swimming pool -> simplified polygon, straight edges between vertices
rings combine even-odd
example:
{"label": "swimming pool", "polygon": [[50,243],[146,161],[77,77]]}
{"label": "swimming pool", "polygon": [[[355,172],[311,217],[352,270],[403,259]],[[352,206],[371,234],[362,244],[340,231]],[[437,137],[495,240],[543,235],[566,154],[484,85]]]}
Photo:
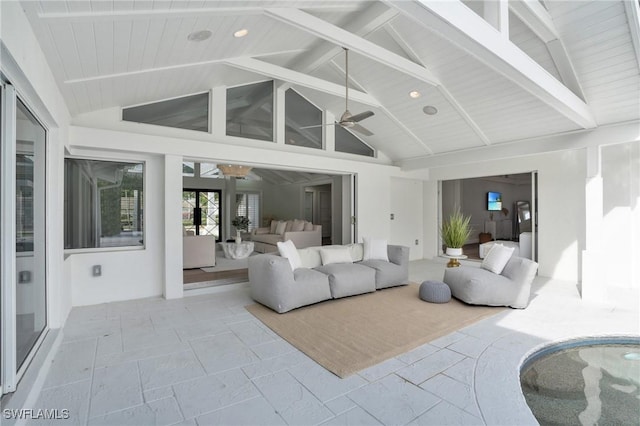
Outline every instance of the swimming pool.
{"label": "swimming pool", "polygon": [[521,369],[521,386],[527,403],[538,421],[542,425],[560,424],[565,425],[592,425],[596,424],[635,425],[640,424],[640,338],[612,338],[604,338],[575,340],[547,347],[529,357]]}

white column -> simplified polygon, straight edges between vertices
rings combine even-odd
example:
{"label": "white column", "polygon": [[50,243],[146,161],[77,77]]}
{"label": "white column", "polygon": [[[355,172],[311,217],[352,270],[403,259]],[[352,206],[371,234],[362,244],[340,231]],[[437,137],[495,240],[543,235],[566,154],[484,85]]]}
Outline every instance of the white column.
{"label": "white column", "polygon": [[281,88],[276,88],[275,92],[274,101],[275,102],[274,109],[274,123],[275,137],[274,139],[277,144],[285,144],[285,124],[286,120],[285,105],[285,89]]}
{"label": "white column", "polygon": [[[324,146],[324,150],[330,152],[335,151],[335,126],[325,126],[323,129]],[[325,110],[324,113],[324,124],[334,123],[336,119],[334,115],[330,112]]]}
{"label": "white column", "polygon": [[224,137],[226,134],[226,86],[221,86],[212,89],[210,97],[210,113],[209,111],[211,126],[211,133],[217,137]]}
{"label": "white column", "polygon": [[603,182],[601,172],[601,148],[598,146],[586,148],[587,154],[587,173],[585,187],[585,249],[582,253],[582,297],[585,301],[601,303],[606,299],[606,281],[602,232],[603,226]]}
{"label": "white column", "polygon": [[166,299],[180,298],[183,297],[183,276],[182,271],[183,263],[182,214],[182,157],[174,155],[165,155],[164,180],[164,192],[165,196],[164,205],[164,263],[165,267],[164,276],[164,289],[163,294]]}

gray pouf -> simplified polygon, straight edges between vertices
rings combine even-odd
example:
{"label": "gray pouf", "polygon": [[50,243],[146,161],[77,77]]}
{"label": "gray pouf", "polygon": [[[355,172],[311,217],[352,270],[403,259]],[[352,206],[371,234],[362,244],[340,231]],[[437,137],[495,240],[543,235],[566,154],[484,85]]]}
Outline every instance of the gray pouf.
{"label": "gray pouf", "polygon": [[451,292],[449,286],[445,283],[437,281],[424,281],[421,285],[419,291],[419,296],[422,300],[433,303],[446,303],[450,301],[451,297]]}

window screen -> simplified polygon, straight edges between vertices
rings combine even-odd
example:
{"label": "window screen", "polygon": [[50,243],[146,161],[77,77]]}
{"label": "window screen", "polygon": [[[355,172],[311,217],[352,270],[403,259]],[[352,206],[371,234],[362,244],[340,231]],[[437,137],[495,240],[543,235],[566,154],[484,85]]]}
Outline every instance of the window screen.
{"label": "window screen", "polygon": [[285,144],[322,149],[322,131],[323,127],[303,128],[309,126],[322,126],[322,111],[317,108],[292,89],[288,89],[285,93]]}
{"label": "window screen", "polygon": [[335,150],[339,152],[349,153],[359,155],[374,157],[374,150],[363,142],[352,133],[338,125],[335,126]]}
{"label": "window screen", "polygon": [[123,109],[123,121],[129,121],[185,129],[208,132],[209,128],[209,92],[195,95],[184,97],[153,103]]}
{"label": "window screen", "polygon": [[226,114],[226,134],[230,136],[242,137],[269,141],[273,141],[274,136],[273,127],[273,81],[269,81],[227,89]]}

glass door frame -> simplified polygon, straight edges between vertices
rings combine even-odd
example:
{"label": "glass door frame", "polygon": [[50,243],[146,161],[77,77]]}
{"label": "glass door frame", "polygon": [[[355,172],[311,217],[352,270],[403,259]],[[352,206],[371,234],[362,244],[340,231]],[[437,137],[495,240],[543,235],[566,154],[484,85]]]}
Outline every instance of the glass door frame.
{"label": "glass door frame", "polygon": [[[218,189],[187,188],[183,188],[182,192],[194,192],[195,194],[196,205],[193,209],[203,209],[200,205],[200,199],[199,194],[204,192],[211,193],[217,193],[219,201],[219,211],[218,232],[218,236],[216,242],[222,242],[223,206],[223,197],[222,190]],[[195,211],[194,214],[194,223],[195,235],[200,235],[200,225],[195,225]],[[199,214],[202,220],[201,213]]]}
{"label": "glass door frame", "polygon": [[45,130],[43,171],[45,178],[43,199],[45,211],[47,207],[46,187],[48,168],[47,163],[50,130],[37,116],[25,100],[20,97],[15,88],[0,75],[0,180],[2,184],[0,196],[0,323],[0,395],[14,391],[48,332],[50,323],[49,296],[47,280],[48,260],[46,243],[48,219],[45,213],[43,235],[45,240],[44,259],[45,301],[45,326],[18,370],[17,347],[17,280],[16,217],[17,139],[16,119],[19,99],[36,121]]}

